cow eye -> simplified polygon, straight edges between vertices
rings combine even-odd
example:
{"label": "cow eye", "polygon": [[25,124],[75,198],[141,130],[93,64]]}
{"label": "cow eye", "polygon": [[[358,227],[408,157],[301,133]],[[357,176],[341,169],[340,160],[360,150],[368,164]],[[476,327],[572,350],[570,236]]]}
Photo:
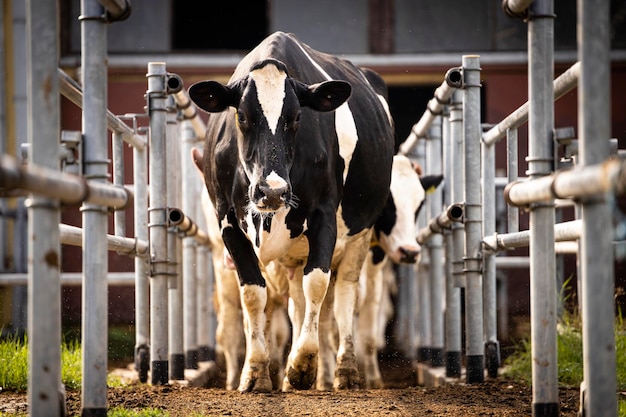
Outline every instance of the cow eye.
{"label": "cow eye", "polygon": [[303,112],[299,111],[296,116],[294,120],[295,123],[298,124],[301,122],[302,114],[302,113]]}
{"label": "cow eye", "polygon": [[247,120],[244,114],[241,110],[238,110],[236,115],[238,123],[241,125],[245,125],[247,124]]}

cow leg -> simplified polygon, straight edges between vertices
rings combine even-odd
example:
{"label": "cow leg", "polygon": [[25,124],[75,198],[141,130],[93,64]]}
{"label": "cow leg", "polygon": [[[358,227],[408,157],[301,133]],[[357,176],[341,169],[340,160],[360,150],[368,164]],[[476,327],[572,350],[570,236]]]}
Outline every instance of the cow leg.
{"label": "cow leg", "polygon": [[217,341],[223,351],[226,367],[226,390],[236,390],[240,376],[239,349],[244,335],[240,301],[238,280],[235,272],[216,267],[215,271],[216,291],[219,305],[217,311],[218,311],[216,335]]}
{"label": "cow leg", "polygon": [[383,280],[382,269],[385,262],[374,264],[371,258],[371,253],[368,257],[363,266],[363,273],[360,279],[365,279],[365,296],[363,301],[360,305],[357,327],[359,337],[357,346],[360,358],[363,364],[366,386],[367,389],[378,389],[383,388],[382,378],[379,370],[378,357],[377,334],[379,327],[379,323],[381,303],[383,292]]}
{"label": "cow leg", "polygon": [[330,272],[325,272],[317,267],[303,277],[303,283],[302,287],[305,300],[305,306],[304,319],[297,339],[294,343],[295,351],[293,347],[286,368],[286,374],[291,385],[297,389],[309,389],[315,382],[317,374],[319,346],[319,330],[318,332],[320,310],[327,290],[330,279]]}
{"label": "cow leg", "polygon": [[246,337],[246,352],[244,365],[240,379],[239,392],[271,392],[272,384],[269,373],[269,357],[265,335],[265,309],[267,302],[267,291],[266,282],[260,271],[259,262],[251,243],[237,225],[237,220],[233,210],[228,212],[226,221],[222,221],[222,237],[236,267],[240,283],[240,297],[244,320],[244,329]]}
{"label": "cow leg", "polygon": [[246,354],[239,387],[239,391],[244,392],[270,392],[272,389],[272,384],[269,372],[269,355],[265,338],[265,326],[266,322],[264,310],[267,302],[267,288],[262,286],[245,284],[241,286],[240,291],[241,302],[243,307],[244,319],[244,328],[246,336]]}
{"label": "cow leg", "polygon": [[[294,274],[289,280],[289,289],[288,312],[292,327],[292,342],[288,358],[287,369],[289,364],[297,354],[296,340],[298,340],[304,319],[304,311],[305,307],[304,294],[302,289],[303,273],[302,267],[294,269]],[[288,377],[287,372],[285,372],[282,389],[283,392],[291,391],[293,388]]]}
{"label": "cow leg", "polygon": [[368,229],[354,236],[346,245],[345,253],[337,271],[337,280],[335,286],[335,293],[334,312],[339,334],[339,345],[337,355],[337,366],[335,372],[334,389],[354,389],[359,388],[359,376],[353,336],[353,328],[354,314],[358,290],[358,281],[361,270],[370,242],[370,230]]}
{"label": "cow leg", "polygon": [[328,391],[333,389],[333,380],[337,348],[337,344],[335,340],[336,335],[332,311],[334,296],[334,285],[331,280],[326,296],[324,300],[320,314],[319,331],[319,342],[320,350],[318,368],[318,373],[316,386],[317,390]]}

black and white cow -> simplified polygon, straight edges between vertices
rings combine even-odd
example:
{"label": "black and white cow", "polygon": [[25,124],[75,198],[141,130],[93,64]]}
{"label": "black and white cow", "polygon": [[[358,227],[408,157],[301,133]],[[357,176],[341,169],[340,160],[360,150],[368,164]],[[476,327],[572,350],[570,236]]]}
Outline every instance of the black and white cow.
{"label": "black and white cow", "polygon": [[248,330],[246,334],[246,358],[239,391],[267,391],[271,389],[268,367],[268,353],[263,332],[265,322],[264,309],[267,297],[266,284],[260,269],[275,259],[288,269],[290,275],[302,277],[301,298],[305,306],[298,315],[302,323],[287,363],[286,374],[292,387],[308,390],[316,380],[319,345],[319,315],[332,275],[335,282],[334,314],[338,324],[340,338],[334,384],[337,389],[352,388],[358,384],[358,372],[354,350],[352,328],[359,273],[370,243],[372,227],[383,208],[388,196],[394,143],[393,130],[386,103],[374,90],[361,70],[348,61],[313,50],[289,34],[278,32],[271,35],[241,60],[227,86],[211,80],[190,86],[189,94],[196,105],[210,113],[204,154],[205,182],[216,209],[224,242],[237,268],[244,314]]}
{"label": "black and white cow", "polygon": [[358,356],[363,365],[366,388],[382,388],[383,384],[378,364],[378,351],[381,345],[381,331],[384,338],[385,323],[383,308],[384,296],[390,297],[384,287],[389,285],[389,277],[384,274],[388,262],[410,264],[418,262],[421,249],[416,239],[415,224],[417,216],[424,203],[427,191],[437,187],[444,178],[440,175],[421,175],[421,168],[413,163],[406,156],[398,154],[393,159],[390,193],[385,207],[374,227],[374,237],[372,245],[363,266],[360,284],[357,327],[358,341]]}

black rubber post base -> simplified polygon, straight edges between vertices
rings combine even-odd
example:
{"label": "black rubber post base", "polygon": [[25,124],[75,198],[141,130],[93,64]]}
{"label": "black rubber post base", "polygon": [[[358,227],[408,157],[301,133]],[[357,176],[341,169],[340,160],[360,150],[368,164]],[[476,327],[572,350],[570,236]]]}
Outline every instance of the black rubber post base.
{"label": "black rubber post base", "polygon": [[466,373],[466,383],[480,383],[484,382],[484,371],[485,367],[484,362],[484,355],[473,355],[467,356]]}
{"label": "black rubber post base", "polygon": [[450,351],[445,353],[446,377],[455,378],[459,378],[461,375],[461,364],[462,356],[461,352]]}
{"label": "black rubber post base", "polygon": [[430,360],[431,354],[431,348],[427,347],[419,347],[417,350],[417,361],[420,362],[427,362]]}
{"label": "black rubber post base", "polygon": [[84,417],[106,417],[107,415],[107,409],[105,408],[83,408],[81,411],[81,416]]}
{"label": "black rubber post base", "polygon": [[211,361],[215,361],[215,350],[207,346],[199,346],[198,351],[198,361],[201,362]]}
{"label": "black rubber post base", "polygon": [[185,358],[184,354],[170,354],[170,374],[169,376],[171,380],[184,380]]}
{"label": "black rubber post base", "polygon": [[431,348],[430,366],[433,367],[440,367],[444,366],[444,353],[443,348]]}
{"label": "black rubber post base", "polygon": [[185,353],[185,368],[188,369],[198,369],[198,351],[196,350],[190,350]]}
{"label": "black rubber post base", "polygon": [[165,385],[169,383],[168,361],[151,361],[151,385]]}
{"label": "black rubber post base", "polygon": [[559,403],[532,403],[532,417],[559,417]]}

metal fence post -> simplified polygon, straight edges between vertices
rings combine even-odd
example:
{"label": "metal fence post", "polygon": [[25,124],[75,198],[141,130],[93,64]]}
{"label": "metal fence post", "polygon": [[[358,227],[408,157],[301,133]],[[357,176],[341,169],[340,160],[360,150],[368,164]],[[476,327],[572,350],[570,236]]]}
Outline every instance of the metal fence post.
{"label": "metal fence post", "polygon": [[[83,221],[83,270],[82,335],[83,374],[81,395],[83,416],[95,416],[106,415],[107,399],[108,309],[108,288],[107,284],[108,256],[106,236],[108,224],[108,212],[106,207],[90,203],[83,203],[81,208]],[[84,177],[89,180],[104,182],[108,181],[108,135],[106,122],[107,100],[107,34],[106,25],[103,20],[104,8],[95,0],[81,0],[81,56],[83,95],[82,129],[83,137]]]}
{"label": "metal fence post", "polygon": [[[451,233],[449,237],[451,243],[446,255],[451,261],[451,271],[446,280],[446,309],[445,313],[446,333],[445,345],[446,353],[446,377],[461,377],[462,348],[461,313],[461,283],[463,276],[464,230],[463,224],[454,222],[451,226]],[[451,97],[450,108],[450,130],[449,151],[450,157],[445,160],[449,160],[446,181],[446,188],[450,188],[450,203],[463,201],[464,167],[462,91],[457,89]],[[453,163],[451,155],[456,156]]]}
{"label": "metal fence post", "polygon": [[167,175],[166,162],[166,72],[165,63],[159,62],[150,62],[147,68],[148,88],[147,95],[150,120],[149,175],[150,179],[149,198],[150,266],[151,283],[150,288],[150,304],[151,341],[150,345],[151,367],[151,384],[156,385],[163,385],[168,383],[169,370],[168,357],[168,279],[167,232],[167,190],[166,179]]}
{"label": "metal fence post", "polygon": [[[434,367],[440,367],[444,365],[444,337],[443,308],[445,280],[443,242],[443,234],[437,233],[429,239],[427,245],[429,250],[430,260],[429,278],[430,282],[430,309],[431,331],[430,356],[430,365]],[[432,175],[442,174],[442,118],[440,115],[434,118],[426,138],[426,143],[428,166],[428,173]],[[438,216],[443,207],[442,194],[442,187],[438,187],[427,196],[428,204],[428,219]]]}
{"label": "metal fence post", "polygon": [[[179,247],[181,243],[176,228],[169,226],[167,232],[167,254],[169,274],[168,283],[168,337],[169,359],[169,379],[174,380],[184,380],[185,359],[184,340],[184,309],[182,276],[180,272],[180,266]],[[167,207],[180,207],[180,183],[179,128],[177,120],[177,112],[173,96],[169,94],[166,99],[166,144],[165,142],[167,172],[166,181]]]}
{"label": "metal fence post", "polygon": [[482,278],[480,243],[482,234],[480,172],[480,142],[481,138],[480,101],[480,74],[479,57],[475,55],[463,55],[462,60],[464,83],[463,87],[464,97],[463,113],[464,125],[465,175],[465,229],[466,233],[465,246],[464,269],[466,281],[465,299],[466,313],[466,338],[467,356],[466,377],[467,383],[484,382],[484,356]]}
{"label": "metal fence post", "polygon": [[[555,267],[554,232],[555,217],[553,200],[531,205],[530,218],[530,283],[533,391],[533,416],[557,416],[559,412],[557,373],[556,319],[557,315]],[[532,181],[551,173],[553,165],[553,152],[552,135],[554,123],[553,96],[553,22],[554,15],[552,0],[537,0],[531,5],[528,29],[529,69],[529,137],[528,176]]]}
{"label": "metal fence post", "polygon": [[[28,397],[30,415],[61,416],[64,398],[59,392],[61,381],[61,350],[60,239],[59,235],[60,207],[58,200],[30,194],[28,208],[28,343],[29,356]],[[27,134],[30,147],[30,163],[59,170],[58,145],[60,139],[59,88],[55,75],[58,67],[58,54],[57,29],[58,3],[45,0],[29,0],[26,7],[27,43],[27,65],[29,77],[27,88],[28,129]]]}
{"label": "metal fence post", "polygon": [[[583,227],[580,249],[582,298],[584,381],[586,391],[581,398],[585,416],[617,416],[614,323],[614,265],[612,241],[613,237],[612,214],[606,196],[582,200],[581,215]],[[578,0],[578,21],[579,57],[581,64],[580,84],[578,91],[578,119],[581,142],[579,156],[581,165],[597,164],[609,157],[610,119],[610,50],[609,31],[611,26],[609,20],[610,1],[605,0]]]}
{"label": "metal fence post", "polygon": [[[483,313],[485,344],[486,366],[489,377],[496,378],[500,364],[500,348],[497,336],[497,289],[495,252],[483,251]],[[481,141],[482,167],[481,183],[482,187],[483,236],[489,236],[496,232],[495,170],[495,145],[488,145]]]}

